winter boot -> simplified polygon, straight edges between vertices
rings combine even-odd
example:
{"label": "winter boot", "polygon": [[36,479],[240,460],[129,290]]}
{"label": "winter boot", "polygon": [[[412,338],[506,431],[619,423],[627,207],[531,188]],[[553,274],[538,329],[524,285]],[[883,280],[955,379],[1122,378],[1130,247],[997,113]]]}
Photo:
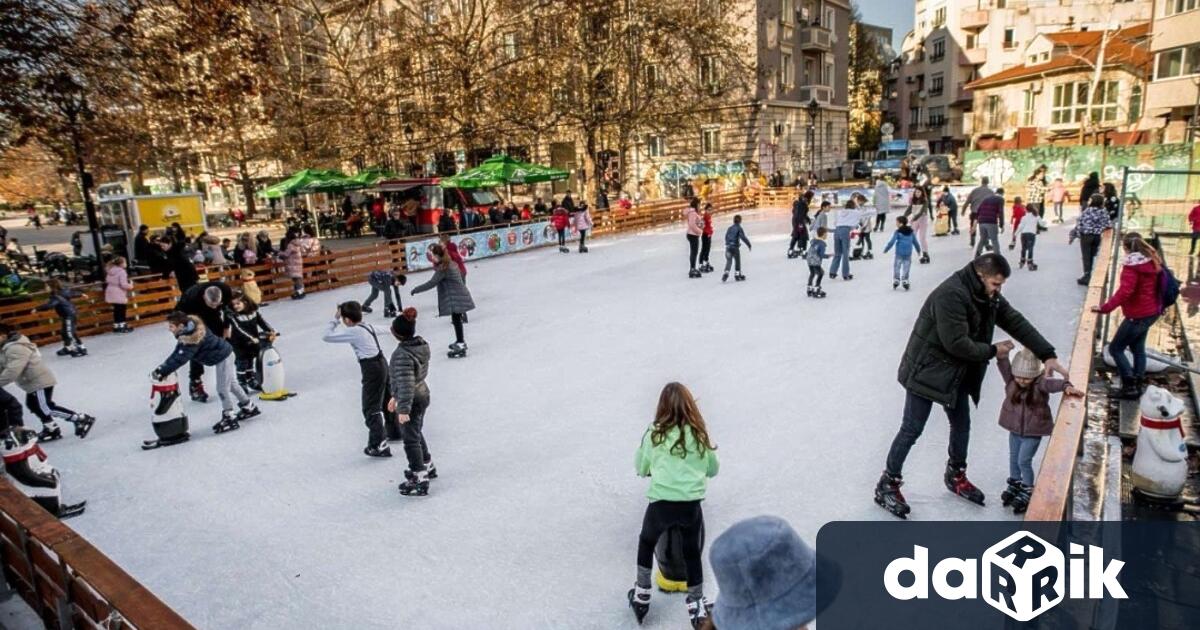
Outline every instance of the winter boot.
{"label": "winter boot", "polygon": [[52,421],[44,424],[42,429],[38,434],[38,440],[41,442],[47,442],[57,440],[62,438],[62,433],[60,427],[55,421]]}
{"label": "winter boot", "polygon": [[1001,499],[1003,507],[1008,507],[1020,493],[1023,485],[1019,479],[1011,478],[1006,479],[1007,486],[1001,494]]}
{"label": "winter boot", "polygon": [[252,402],[248,401],[243,403],[239,403],[239,408],[236,414],[236,420],[239,422],[255,417],[261,414],[261,412]]}
{"label": "winter boot", "polygon": [[74,431],[76,436],[82,439],[86,437],[90,431],[92,426],[95,422],[95,418],[86,414],[75,414],[70,420],[74,425]]}
{"label": "winter boot", "polygon": [[389,446],[386,441],[385,441],[378,445],[370,445],[364,448],[364,454],[370,457],[376,457],[389,458],[393,456]]}
{"label": "winter boot", "polygon": [[1014,497],[1011,504],[1013,509],[1014,514],[1024,514],[1027,510],[1032,496],[1033,486],[1028,486],[1021,484],[1020,490],[1019,494]]}
{"label": "winter boot", "polygon": [[651,595],[651,589],[642,587],[635,585],[635,587],[629,590],[627,595],[630,607],[632,608],[638,623],[640,625],[647,614],[649,610]]}
{"label": "winter boot", "polygon": [[944,482],[949,491],[971,502],[981,506],[985,505],[985,495],[965,476],[966,464],[956,465],[948,463],[944,475]]}
{"label": "winter boot", "polygon": [[740,272],[735,272],[735,281],[745,281],[747,277]]}
{"label": "winter boot", "polygon": [[229,410],[223,412],[221,420],[213,426],[214,433],[218,434],[239,429],[240,425],[238,421],[236,412]]}
{"label": "winter boot", "polygon": [[406,471],[406,480],[399,485],[399,491],[401,495],[408,496],[427,496],[430,484],[429,480],[428,471],[423,470],[418,472]]}
{"label": "winter boot", "polygon": [[203,403],[207,403],[209,400],[209,396],[206,392],[202,380],[192,380],[190,383],[190,396],[193,401]]}
{"label": "winter boot", "polygon": [[902,476],[893,476],[884,471],[876,487],[874,500],[877,504],[894,515],[902,519],[906,519],[907,515],[912,510],[899,489],[903,485]]}
{"label": "winter boot", "polygon": [[705,596],[698,599],[693,599],[689,597],[687,601],[687,609],[693,629],[698,629],[703,627],[711,612],[713,606]]}

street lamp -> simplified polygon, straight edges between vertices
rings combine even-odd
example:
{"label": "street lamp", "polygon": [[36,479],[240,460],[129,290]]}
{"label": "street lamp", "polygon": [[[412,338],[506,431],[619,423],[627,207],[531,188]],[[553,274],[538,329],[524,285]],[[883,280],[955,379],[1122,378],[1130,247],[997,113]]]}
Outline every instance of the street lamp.
{"label": "street lamp", "polygon": [[415,159],[414,154],[413,143],[415,132],[410,124],[406,124],[402,131],[409,148],[410,161],[407,167],[408,175],[413,176],[413,163]]}
{"label": "street lamp", "polygon": [[820,112],[820,107],[818,101],[813,97],[807,106],[807,110],[810,118],[809,131],[809,145],[810,173],[815,174],[815,154],[816,122]]}

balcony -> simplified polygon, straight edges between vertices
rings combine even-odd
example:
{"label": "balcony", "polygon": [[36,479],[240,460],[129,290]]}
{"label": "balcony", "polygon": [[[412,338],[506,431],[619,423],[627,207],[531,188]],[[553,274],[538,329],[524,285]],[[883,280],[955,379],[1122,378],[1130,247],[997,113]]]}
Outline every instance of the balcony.
{"label": "balcony", "polygon": [[982,47],[967,49],[962,50],[961,65],[966,65],[977,66],[986,63],[987,59],[987,49]]}
{"label": "balcony", "polygon": [[967,9],[962,11],[960,18],[960,28],[969,31],[975,31],[980,30],[987,26],[989,21],[989,11],[981,9]]}
{"label": "balcony", "polygon": [[833,88],[829,86],[817,85],[804,85],[799,88],[798,93],[798,101],[802,104],[806,105],[815,99],[820,106],[826,107],[832,104],[833,94]]}
{"label": "balcony", "polygon": [[829,52],[832,48],[832,34],[830,30],[821,26],[811,25],[802,27],[799,31],[800,37],[800,47],[802,51],[809,52]]}
{"label": "balcony", "polygon": [[952,105],[966,108],[966,110],[969,110],[973,104],[973,90],[966,89],[961,83],[954,98]]}

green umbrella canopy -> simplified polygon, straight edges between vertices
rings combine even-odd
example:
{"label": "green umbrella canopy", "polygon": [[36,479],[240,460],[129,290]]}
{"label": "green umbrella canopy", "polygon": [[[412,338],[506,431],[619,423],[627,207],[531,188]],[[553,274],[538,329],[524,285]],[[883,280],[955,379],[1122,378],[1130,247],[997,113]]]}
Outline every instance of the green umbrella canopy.
{"label": "green umbrella canopy", "polygon": [[568,179],[569,175],[567,171],[519,161],[505,155],[496,155],[484,161],[481,165],[452,177],[444,178],[439,183],[444,188],[485,188],[502,186],[510,184],[523,184],[558,181]]}
{"label": "green umbrella canopy", "polygon": [[333,173],[333,171],[318,169],[305,169],[295,173],[286,179],[264,189],[262,195],[268,198],[279,198],[299,194],[303,188],[323,177]]}
{"label": "green umbrella canopy", "polygon": [[323,193],[340,192],[354,187],[349,177],[339,171],[326,171],[299,188],[299,191],[303,193]]}
{"label": "green umbrella canopy", "polygon": [[399,176],[385,169],[367,169],[356,174],[348,179],[349,184],[346,188],[369,188],[376,185],[379,181],[387,179],[394,179]]}

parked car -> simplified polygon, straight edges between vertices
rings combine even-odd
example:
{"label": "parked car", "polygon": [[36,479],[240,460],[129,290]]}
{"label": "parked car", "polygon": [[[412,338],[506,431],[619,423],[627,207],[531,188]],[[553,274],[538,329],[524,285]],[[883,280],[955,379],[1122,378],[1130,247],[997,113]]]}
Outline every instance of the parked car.
{"label": "parked car", "polygon": [[918,172],[926,172],[930,177],[931,181],[940,183],[961,181],[963,170],[953,155],[941,154],[923,156],[918,163]]}
{"label": "parked car", "polygon": [[853,179],[866,179],[871,177],[871,166],[869,162],[865,160],[853,160],[851,166],[851,174]]}

